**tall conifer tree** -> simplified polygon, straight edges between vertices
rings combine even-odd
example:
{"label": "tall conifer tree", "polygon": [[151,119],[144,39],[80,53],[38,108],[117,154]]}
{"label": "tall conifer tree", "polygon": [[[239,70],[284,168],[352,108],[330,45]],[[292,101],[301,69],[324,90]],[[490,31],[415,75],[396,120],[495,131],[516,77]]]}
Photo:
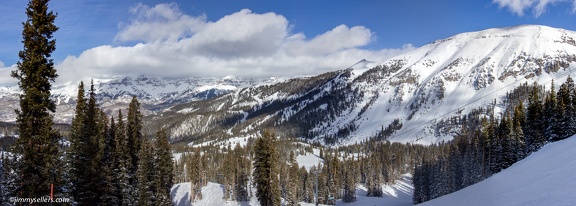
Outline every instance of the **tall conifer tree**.
{"label": "tall conifer tree", "polygon": [[55,49],[56,42],[53,38],[53,33],[59,29],[54,23],[57,15],[48,9],[48,0],[30,0],[26,9],[27,18],[23,24],[22,36],[24,48],[19,53],[18,69],[12,72],[11,76],[19,80],[18,84],[22,92],[20,96],[20,109],[16,111],[19,134],[12,151],[20,156],[15,168],[18,175],[16,181],[17,189],[16,193],[22,197],[39,197],[49,195],[51,191],[51,185],[55,184],[57,190],[62,185],[57,181],[61,175],[55,173],[60,163],[60,151],[59,146],[60,136],[56,130],[52,129],[53,122],[51,112],[55,112],[55,103],[50,98],[52,85],[57,75],[51,55]]}
{"label": "tall conifer tree", "polygon": [[129,167],[130,181],[129,181],[132,186],[137,186],[137,178],[135,178],[139,159],[138,154],[141,148],[141,145],[143,140],[143,136],[141,132],[142,126],[142,115],[140,112],[140,104],[134,95],[129,105],[127,117],[126,132],[128,151],[131,161]]}
{"label": "tall conifer tree", "polygon": [[171,205],[170,193],[170,189],[172,186],[174,181],[173,164],[172,155],[167,135],[164,129],[160,129],[156,134],[155,154],[155,158],[157,166],[157,174],[156,178],[157,184],[157,205]]}
{"label": "tall conifer tree", "polygon": [[275,134],[266,130],[261,137],[257,139],[254,148],[255,154],[254,167],[254,171],[253,175],[257,190],[256,195],[261,205],[265,206],[280,205],[280,194],[278,176],[276,147],[275,138]]}

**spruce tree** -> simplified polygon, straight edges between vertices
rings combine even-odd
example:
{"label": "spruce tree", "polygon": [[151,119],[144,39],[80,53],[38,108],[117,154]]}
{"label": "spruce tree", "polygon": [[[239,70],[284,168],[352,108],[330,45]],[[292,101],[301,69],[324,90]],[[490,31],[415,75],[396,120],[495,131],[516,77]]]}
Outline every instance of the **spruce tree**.
{"label": "spruce tree", "polygon": [[138,182],[137,186],[138,200],[137,205],[144,205],[142,206],[151,205],[156,205],[155,202],[156,198],[155,193],[156,185],[154,185],[155,173],[156,170],[154,162],[154,158],[153,154],[152,147],[147,139],[143,139],[141,146],[141,149],[139,153],[139,159],[137,171],[137,176]]}
{"label": "spruce tree", "polygon": [[202,197],[201,187],[203,186],[202,181],[201,174],[204,165],[202,164],[200,150],[196,149],[193,154],[191,160],[187,166],[186,167],[188,170],[188,177],[190,178],[191,186],[190,196],[190,200],[192,203],[203,198]]}
{"label": "spruce tree", "polygon": [[1,168],[2,166],[0,182],[1,187],[0,194],[0,205],[4,206],[13,205],[13,203],[9,201],[11,197],[15,197],[17,195],[14,191],[16,187],[15,182],[17,174],[15,174],[13,168],[14,160],[14,156],[8,153],[2,153],[2,157]]}
{"label": "spruce tree", "polygon": [[289,159],[290,161],[288,177],[288,191],[286,201],[286,205],[298,205],[299,200],[297,194],[299,186],[299,175],[298,173],[299,167],[297,162],[293,151],[290,151]]}
{"label": "spruce tree", "polygon": [[526,116],[526,122],[527,122],[524,133],[525,135],[525,141],[527,148],[526,154],[530,154],[530,153],[539,149],[543,145],[544,139],[543,133],[544,129],[543,114],[543,107],[542,102],[540,98],[540,86],[536,83],[534,83],[529,99],[528,110]]}
{"label": "spruce tree", "polygon": [[84,146],[83,137],[83,125],[85,117],[85,113],[86,105],[84,85],[82,81],[81,81],[78,88],[77,101],[75,112],[75,114],[72,120],[71,130],[69,138],[70,144],[67,153],[67,159],[69,171],[70,187],[70,195],[73,201],[79,201],[75,198],[80,196],[80,190],[78,185],[82,183],[79,175],[85,170],[86,160],[83,156],[83,150]]}
{"label": "spruce tree", "polygon": [[348,164],[345,164],[344,169],[344,174],[343,193],[342,200],[347,203],[356,201],[355,186],[353,171],[353,166],[351,161],[348,161]]}
{"label": "spruce tree", "polygon": [[158,188],[156,189],[157,195],[157,205],[171,205],[170,190],[173,184],[174,180],[174,176],[172,155],[168,139],[166,132],[161,128],[156,134],[155,162],[157,166],[156,184]]}
{"label": "spruce tree", "polygon": [[256,140],[254,148],[255,155],[254,160],[254,169],[253,178],[257,188],[256,195],[261,205],[266,206],[280,205],[280,194],[278,177],[277,160],[275,134],[267,130],[265,130],[260,138]]}
{"label": "spruce tree", "polygon": [[[57,76],[51,54],[55,49],[56,42],[53,38],[53,33],[59,29],[53,24],[57,15],[47,9],[49,0],[29,0],[26,10],[27,17],[23,25],[22,35],[24,48],[19,53],[18,69],[12,72],[11,76],[19,80],[18,84],[22,92],[20,96],[20,109],[15,111],[17,116],[16,122],[19,128],[19,138],[17,138],[12,151],[19,156],[15,169],[18,175],[16,181],[16,194],[21,197],[38,197],[45,196],[51,192],[51,185],[54,185],[56,189],[61,188],[62,184],[58,182],[61,175],[55,173],[60,161],[61,152],[59,148],[59,142],[61,138],[58,132],[52,128],[53,122],[51,112],[55,112],[55,103],[50,98],[52,84]],[[57,195],[61,191],[55,191]]]}
{"label": "spruce tree", "polygon": [[134,198],[132,197],[136,195],[136,190],[135,186],[131,185],[129,181],[131,176],[130,175],[129,167],[131,164],[131,157],[129,153],[128,144],[125,125],[123,119],[122,111],[118,109],[118,115],[115,134],[116,136],[115,141],[116,147],[114,153],[115,158],[114,167],[116,187],[116,190],[119,191],[117,198],[120,200],[121,205],[125,206],[134,204]]}
{"label": "spruce tree", "polygon": [[250,172],[248,167],[249,161],[245,157],[245,152],[238,143],[234,150],[234,155],[236,159],[235,178],[234,176],[235,181],[234,186],[234,191],[233,191],[236,201],[249,201],[248,182],[248,176]]}
{"label": "spruce tree", "polygon": [[102,195],[102,187],[101,158],[100,142],[105,131],[106,123],[101,122],[101,113],[96,103],[95,90],[92,82],[88,100],[85,104],[83,85],[82,81],[79,86],[78,96],[76,110],[76,114],[72,123],[72,130],[70,134],[70,138],[71,144],[69,150],[71,183],[72,181],[71,195],[76,204],[81,205],[87,205],[95,202],[99,202]]}
{"label": "spruce tree", "polygon": [[557,119],[559,122],[559,128],[562,128],[559,132],[558,138],[561,139],[569,137],[571,135],[576,133],[576,124],[574,124],[574,120],[576,120],[574,116],[574,106],[576,106],[574,103],[574,98],[576,95],[574,95],[574,82],[570,76],[569,76],[565,82],[561,85],[557,95],[558,101],[558,115]]}
{"label": "spruce tree", "polygon": [[554,81],[552,81],[551,86],[551,91],[547,93],[544,105],[544,113],[543,113],[545,121],[544,129],[544,133],[546,137],[546,140],[555,140],[559,139],[558,135],[560,130],[563,130],[559,126],[557,115],[558,111],[557,110],[558,106],[556,94]]}
{"label": "spruce tree", "polygon": [[143,139],[142,131],[142,115],[140,112],[140,104],[134,95],[129,105],[127,119],[126,130],[127,144],[131,162],[128,166],[130,178],[129,182],[134,188],[137,184],[137,180],[136,175],[138,164],[139,159],[138,154],[140,150]]}
{"label": "spruce tree", "polygon": [[107,130],[106,138],[105,143],[103,159],[103,172],[102,170],[103,184],[101,202],[104,205],[121,205],[121,201],[119,195],[121,192],[119,185],[119,180],[116,173],[117,169],[117,165],[118,159],[116,149],[117,151],[116,134],[116,124],[113,116],[110,119],[110,125]]}

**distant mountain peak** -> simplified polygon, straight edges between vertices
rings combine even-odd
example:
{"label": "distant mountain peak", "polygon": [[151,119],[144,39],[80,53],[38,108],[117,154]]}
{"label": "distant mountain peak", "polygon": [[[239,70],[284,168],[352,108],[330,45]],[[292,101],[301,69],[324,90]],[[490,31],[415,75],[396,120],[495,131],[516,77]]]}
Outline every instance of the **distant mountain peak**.
{"label": "distant mountain peak", "polygon": [[[445,122],[492,104],[493,100],[500,101],[506,93],[522,83],[535,81],[547,85],[551,79],[561,82],[576,69],[576,32],[539,25],[522,25],[513,27],[498,28],[460,34],[428,44],[378,63],[363,59],[346,69],[305,78],[297,78],[264,87],[255,87],[234,92],[219,98],[179,105],[178,110],[191,110],[184,116],[174,117],[168,112],[161,118],[169,128],[172,138],[202,138],[213,134],[237,136],[250,134],[271,126],[280,134],[328,143],[352,143],[376,136],[399,142],[412,142],[426,144],[449,140],[460,128]],[[168,117],[183,121],[173,123]],[[203,127],[190,127],[190,122]]]}

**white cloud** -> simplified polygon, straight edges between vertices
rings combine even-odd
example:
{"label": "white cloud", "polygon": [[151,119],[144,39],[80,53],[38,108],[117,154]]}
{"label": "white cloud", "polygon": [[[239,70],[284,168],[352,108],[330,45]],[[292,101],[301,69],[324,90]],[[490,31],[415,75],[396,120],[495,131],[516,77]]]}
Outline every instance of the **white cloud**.
{"label": "white cloud", "polygon": [[493,2],[498,4],[500,8],[506,7],[512,12],[520,16],[523,16],[526,9],[532,9],[535,17],[538,17],[545,13],[548,6],[557,4],[563,2],[568,2],[573,1],[573,12],[576,11],[576,0],[493,0]]}
{"label": "white cloud", "polygon": [[413,49],[413,45],[407,45],[402,48],[375,50],[362,49],[374,40],[374,34],[367,28],[361,26],[349,27],[345,25],[338,26],[329,31],[309,39],[302,33],[290,34],[291,26],[284,16],[273,13],[258,14],[246,9],[226,16],[214,22],[206,21],[206,16],[192,17],[182,13],[175,4],[161,4],[153,7],[139,5],[131,10],[136,19],[123,26],[116,37],[116,41],[127,42],[133,41],[142,42],[132,46],[100,46],[85,51],[78,56],[70,56],[57,65],[61,83],[83,79],[111,76],[138,75],[143,74],[163,77],[216,76],[234,75],[243,76],[298,75],[311,75],[346,68],[361,59],[366,59],[378,61],[407,50]]}
{"label": "white cloud", "polygon": [[3,62],[0,61],[0,86],[7,86],[16,85],[18,81],[16,79],[11,77],[11,73],[12,71],[17,69],[16,65],[13,65],[9,67],[6,67]]}
{"label": "white cloud", "polygon": [[116,35],[115,40],[119,42],[134,41],[143,41],[147,42],[168,40],[173,41],[192,34],[204,26],[206,17],[205,16],[193,17],[183,14],[174,2],[169,4],[159,4],[153,7],[150,7],[146,5],[140,4],[130,9],[130,13],[136,16],[130,23],[120,23],[120,32]]}

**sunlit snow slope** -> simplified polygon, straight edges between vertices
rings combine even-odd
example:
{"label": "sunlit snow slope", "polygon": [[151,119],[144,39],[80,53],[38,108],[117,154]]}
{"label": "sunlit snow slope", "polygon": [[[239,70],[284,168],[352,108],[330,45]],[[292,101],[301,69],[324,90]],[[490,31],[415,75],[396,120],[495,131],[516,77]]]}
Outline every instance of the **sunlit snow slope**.
{"label": "sunlit snow slope", "polygon": [[[265,128],[273,128],[277,133],[287,137],[299,137],[328,144],[349,144],[377,136],[391,141],[425,144],[435,143],[451,139],[460,129],[460,125],[445,122],[466,115],[479,108],[485,109],[495,101],[500,104],[505,94],[521,84],[537,82],[549,88],[551,80],[560,85],[569,75],[576,76],[576,32],[563,29],[534,25],[513,26],[459,34],[445,39],[439,40],[383,61],[374,62],[363,60],[347,69],[304,78],[296,78],[263,87],[252,87],[234,92],[214,99],[176,106],[170,111],[157,115],[153,120],[162,124],[174,139],[196,140],[212,136],[233,137],[254,134]],[[496,105],[496,115],[503,110]],[[191,111],[184,115],[176,111]],[[383,132],[388,127],[393,129]]]}
{"label": "sunlit snow slope", "polygon": [[546,145],[540,150],[532,154],[523,160],[481,182],[463,189],[454,193],[426,202],[420,205],[454,205],[483,206],[487,205],[516,206],[533,205],[535,206],[576,205],[576,136],[573,137]]}
{"label": "sunlit snow slope", "polygon": [[[531,83],[535,81],[548,87],[553,78],[558,83],[563,82],[567,76],[576,71],[576,32],[536,25],[525,25],[521,26],[491,29],[475,32],[464,33],[432,43],[393,58],[376,66],[379,68],[366,71],[360,69],[361,74],[355,81],[354,86],[365,92],[360,106],[351,111],[352,114],[360,114],[357,122],[358,128],[352,135],[361,138],[369,136],[389,124],[395,119],[399,119],[403,124],[403,128],[397,131],[392,137],[392,141],[430,143],[451,139],[450,128],[439,128],[434,125],[444,119],[468,113],[475,108],[488,106],[495,99],[499,101],[506,92],[510,91],[520,84],[526,82]],[[368,108],[364,113],[360,113],[361,108]]]}

